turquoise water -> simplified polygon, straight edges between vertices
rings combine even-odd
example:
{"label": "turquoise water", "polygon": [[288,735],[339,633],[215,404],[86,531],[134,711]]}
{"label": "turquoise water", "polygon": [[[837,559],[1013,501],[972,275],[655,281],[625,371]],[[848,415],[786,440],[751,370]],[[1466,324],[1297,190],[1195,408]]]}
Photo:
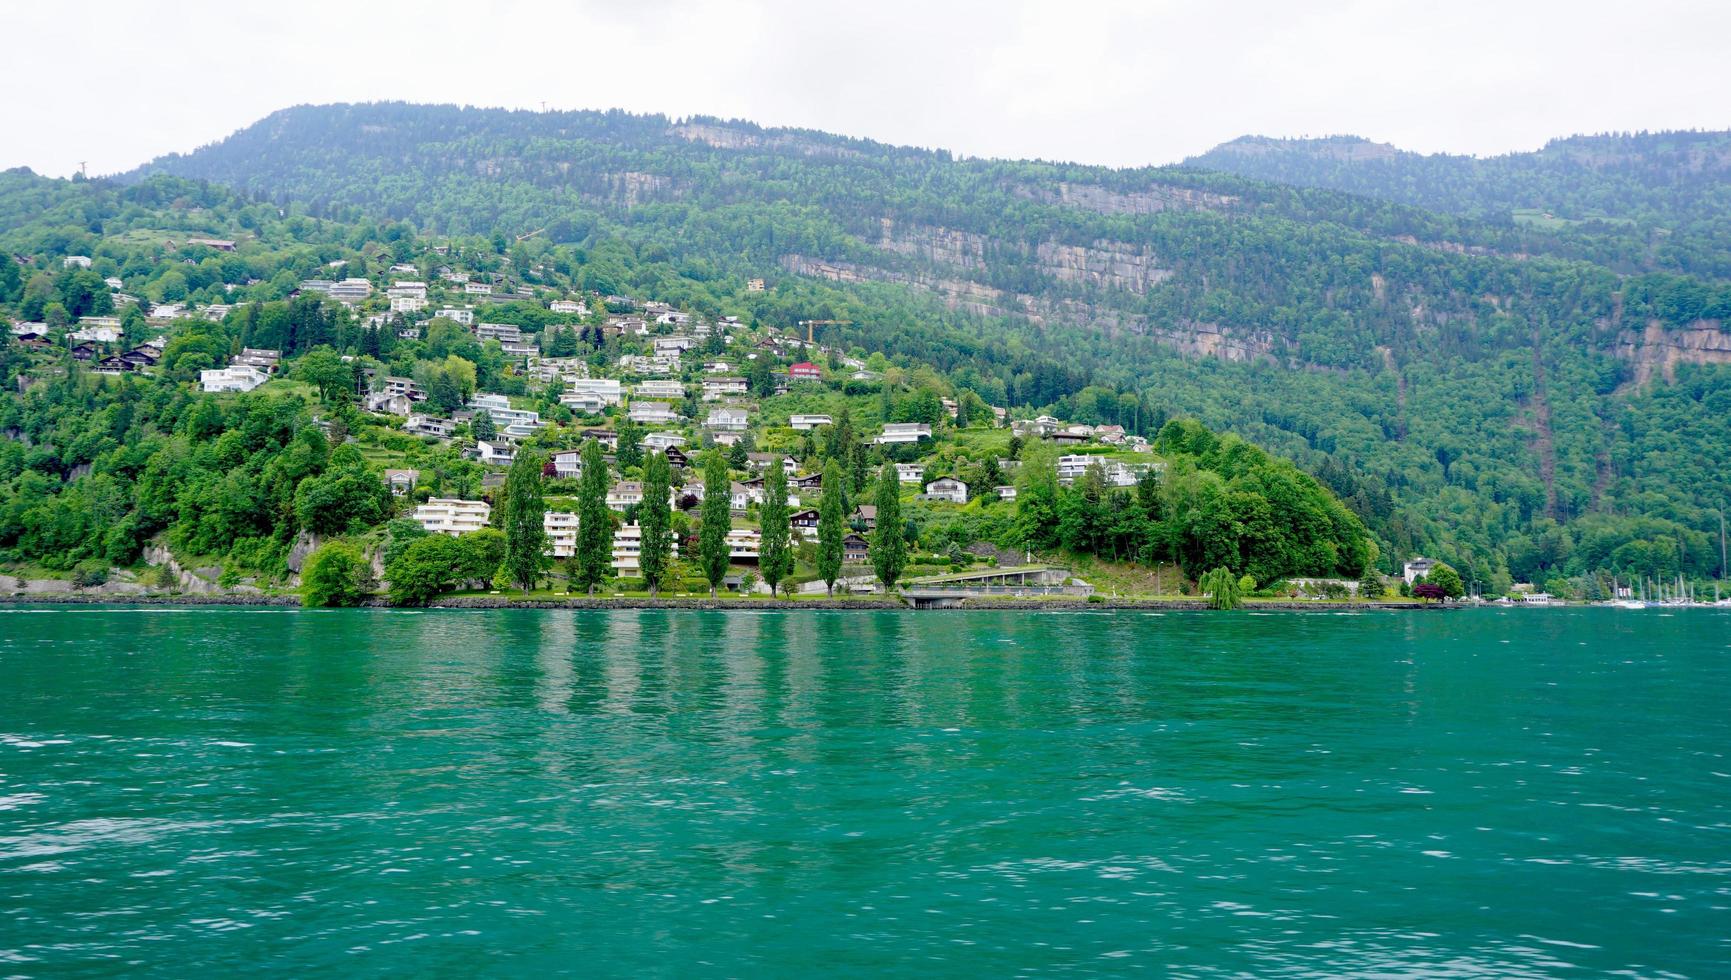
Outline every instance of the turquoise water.
{"label": "turquoise water", "polygon": [[1298,975],[1415,973],[1497,977],[1603,973],[1706,976],[1731,974],[1731,614],[1548,609],[1420,614],[462,612],[0,608],[0,976],[130,972],[184,977],[256,968],[295,973],[675,975],[1148,973]]}

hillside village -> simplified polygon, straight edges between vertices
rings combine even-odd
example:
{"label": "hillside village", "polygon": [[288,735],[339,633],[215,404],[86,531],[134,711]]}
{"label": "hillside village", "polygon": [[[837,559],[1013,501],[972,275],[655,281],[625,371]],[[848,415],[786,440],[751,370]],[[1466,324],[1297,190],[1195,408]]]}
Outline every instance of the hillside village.
{"label": "hillside village", "polygon": [[[774,469],[786,480],[786,517],[795,559],[782,589],[813,594],[880,591],[885,583],[871,568],[879,471],[893,470],[910,556],[904,575],[920,582],[979,568],[1038,567],[1039,593],[1087,594],[1094,587],[1064,567],[1037,562],[1015,527],[1019,494],[1031,479],[1053,491],[1087,482],[1103,507],[1110,493],[1153,496],[1165,465],[1148,437],[1119,424],[1070,422],[1047,413],[1022,417],[920,364],[823,342],[825,320],[783,329],[734,314],[701,314],[657,299],[583,291],[539,263],[510,272],[470,267],[461,248],[436,243],[408,262],[382,250],[324,263],[325,276],[296,279],[275,304],[245,301],[264,281],[220,284],[222,302],[153,302],[128,294],[124,278],[103,277],[109,300],[71,322],[14,321],[11,337],[38,360],[19,380],[24,389],[58,371],[56,358],[99,377],[184,378],[220,404],[277,393],[310,398],[314,424],[334,443],[352,445],[389,493],[390,538],[411,522],[426,533],[460,537],[495,526],[507,472],[521,453],[542,457],[547,589],[567,590],[577,553],[577,502],[586,442],[603,446],[612,537],[607,589],[622,594],[648,589],[639,564],[645,461],[651,453],[667,460],[675,563],[665,583],[674,592],[702,589],[695,567],[702,505],[710,489],[699,464],[711,452],[726,460],[728,590],[763,592],[761,515]],[[846,505],[842,573],[820,581],[815,559],[825,461],[840,461]],[[244,248],[233,240],[192,238],[167,250],[189,266]],[[284,570],[292,583],[298,560],[325,536],[303,527]],[[76,254],[62,259],[66,272],[85,272],[102,260]],[[484,590],[502,583],[483,576],[449,584]],[[745,292],[763,292],[763,280],[751,280]],[[271,575],[246,577],[268,589]],[[386,572],[375,545],[375,573]]]}

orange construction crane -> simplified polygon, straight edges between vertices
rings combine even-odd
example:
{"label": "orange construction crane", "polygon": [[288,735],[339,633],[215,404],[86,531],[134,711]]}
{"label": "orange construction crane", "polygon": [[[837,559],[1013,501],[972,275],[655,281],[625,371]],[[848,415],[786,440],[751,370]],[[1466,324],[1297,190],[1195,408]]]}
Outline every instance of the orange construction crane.
{"label": "orange construction crane", "polygon": [[807,344],[814,344],[814,327],[818,325],[850,325],[854,322],[850,320],[820,319],[816,320],[805,320],[799,321],[799,325],[804,326],[807,331]]}

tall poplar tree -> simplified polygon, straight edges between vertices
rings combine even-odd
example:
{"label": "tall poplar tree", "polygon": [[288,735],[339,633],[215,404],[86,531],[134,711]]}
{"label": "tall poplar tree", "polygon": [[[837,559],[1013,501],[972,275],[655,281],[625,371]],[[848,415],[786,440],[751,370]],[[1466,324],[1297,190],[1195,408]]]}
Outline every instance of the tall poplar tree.
{"label": "tall poplar tree", "polygon": [[832,458],[825,467],[822,484],[822,494],[819,510],[817,566],[819,577],[825,582],[827,594],[833,598],[834,584],[839,576],[844,557],[845,519],[845,480],[840,462]]}
{"label": "tall poplar tree", "polygon": [[887,591],[895,585],[907,563],[907,547],[900,507],[900,484],[893,464],[885,464],[881,471],[876,491],[877,523],[870,545],[870,558],[877,576]]}
{"label": "tall poplar tree", "polygon": [[779,584],[791,575],[795,565],[789,521],[787,473],[778,457],[770,463],[765,475],[765,500],[759,512],[760,536],[759,572],[764,581],[770,586],[772,597],[776,594]]}
{"label": "tall poplar tree", "polygon": [[601,445],[598,440],[588,440],[582,451],[577,504],[578,523],[574,561],[574,582],[591,595],[607,574],[611,555],[612,521],[606,502],[609,485],[609,473]]}
{"label": "tall poplar tree", "polygon": [[525,593],[535,588],[548,565],[544,524],[545,506],[542,488],[544,457],[537,451],[526,449],[518,453],[510,468],[504,488],[501,521],[506,537],[505,567],[511,580]]}
{"label": "tall poplar tree", "polygon": [[671,560],[671,541],[670,466],[664,453],[650,452],[644,464],[643,500],[637,511],[640,531],[640,568],[651,596],[656,598],[662,580],[667,574]]}
{"label": "tall poplar tree", "polygon": [[726,538],[731,528],[731,481],[726,460],[719,450],[711,449],[706,458],[704,470],[705,493],[700,513],[699,561],[709,585],[711,598],[716,596],[717,589],[725,578],[729,563],[729,551]]}

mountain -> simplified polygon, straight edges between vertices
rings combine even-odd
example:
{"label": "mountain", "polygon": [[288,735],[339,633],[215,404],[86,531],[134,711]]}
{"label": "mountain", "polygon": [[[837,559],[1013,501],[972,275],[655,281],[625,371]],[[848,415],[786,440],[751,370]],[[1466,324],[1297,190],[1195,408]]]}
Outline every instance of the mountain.
{"label": "mountain", "polygon": [[1186,165],[1296,186],[1347,192],[1503,225],[1548,232],[1560,238],[1623,240],[1650,248],[1646,265],[1723,278],[1731,274],[1731,131],[1610,134],[1556,139],[1537,151],[1481,158],[1446,154],[1422,155],[1349,135],[1312,139],[1239,138],[1186,161]]}
{"label": "mountain", "polygon": [[[1441,553],[1479,577],[1537,578],[1564,568],[1609,567],[1637,551],[1703,571],[1714,567],[1715,510],[1731,493],[1723,406],[1731,363],[1731,290],[1718,271],[1727,240],[1711,215],[1664,247],[1607,221],[1555,229],[1477,209],[1395,201],[1190,167],[1119,170],[1035,161],[979,160],[735,121],[598,113],[540,113],[381,103],[285,109],[215,145],[153,162],[125,180],[161,172],[220,183],[297,213],[381,229],[406,221],[425,235],[482,236],[533,256],[563,245],[592,288],[694,283],[726,295],[761,277],[770,289],[746,300],[764,321],[789,328],[802,318],[853,321],[825,328],[835,344],[902,352],[964,380],[991,402],[1113,422],[1130,405],[1195,416],[1299,460],[1350,501],[1392,554]],[[1705,166],[1693,201],[1725,193]]]}

